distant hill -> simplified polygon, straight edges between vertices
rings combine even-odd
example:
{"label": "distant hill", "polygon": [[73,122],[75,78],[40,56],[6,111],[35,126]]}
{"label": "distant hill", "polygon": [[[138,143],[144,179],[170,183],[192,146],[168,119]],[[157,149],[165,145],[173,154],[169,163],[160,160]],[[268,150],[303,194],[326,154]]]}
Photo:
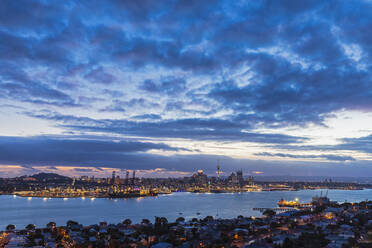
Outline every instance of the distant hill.
{"label": "distant hill", "polygon": [[38,181],[43,182],[71,182],[72,180],[71,178],[57,174],[53,173],[40,173],[30,176]]}

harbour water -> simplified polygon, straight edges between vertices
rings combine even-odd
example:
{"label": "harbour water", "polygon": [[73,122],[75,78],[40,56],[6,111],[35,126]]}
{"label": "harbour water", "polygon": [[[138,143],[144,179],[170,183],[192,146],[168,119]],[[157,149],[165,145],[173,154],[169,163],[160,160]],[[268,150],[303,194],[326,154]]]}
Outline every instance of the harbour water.
{"label": "harbour water", "polygon": [[[10,195],[4,195],[0,196],[0,230],[4,230],[8,224],[15,224],[18,229],[24,228],[27,224],[33,223],[38,227],[44,227],[48,222],[53,221],[60,225],[65,225],[68,220],[75,220],[84,225],[95,224],[105,220],[109,223],[118,223],[128,218],[135,222],[139,222],[145,218],[153,221],[155,216],[159,216],[166,217],[169,221],[173,221],[177,218],[181,216],[188,220],[194,217],[201,218],[210,215],[218,218],[233,218],[239,215],[248,216],[260,216],[261,212],[253,211],[252,208],[267,207],[276,207],[276,202],[282,198],[289,200],[299,198],[301,202],[309,202],[313,196],[322,194],[320,190],[303,190],[301,191],[281,191],[213,194],[175,193],[168,195],[162,195],[155,197],[151,197],[128,199],[112,199],[96,198],[98,199],[82,198],[29,198],[17,197]],[[328,196],[331,200],[341,202],[357,202],[372,198],[372,189],[347,191],[341,190],[328,190]]]}

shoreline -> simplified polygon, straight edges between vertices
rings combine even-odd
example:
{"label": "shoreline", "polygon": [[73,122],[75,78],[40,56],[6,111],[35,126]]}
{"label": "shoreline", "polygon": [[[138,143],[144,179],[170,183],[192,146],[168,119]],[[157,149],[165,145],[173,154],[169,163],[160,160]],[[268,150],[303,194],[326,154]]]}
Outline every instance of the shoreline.
{"label": "shoreline", "polygon": [[24,198],[37,198],[58,199],[72,199],[76,198],[89,199],[134,199],[139,198],[156,197],[160,195],[170,195],[174,193],[182,193],[203,194],[207,194],[205,195],[213,194],[217,195],[224,194],[240,194],[244,193],[265,192],[299,192],[308,190],[313,191],[319,190],[324,191],[322,190],[349,191],[363,191],[371,188],[362,188],[360,189],[311,189],[289,190],[269,190],[251,191],[247,191],[225,192],[198,192],[182,191],[167,193],[160,193],[157,195],[148,195],[129,197],[118,197],[96,196],[54,196],[32,195],[23,195],[11,193],[5,193],[7,194],[0,193],[0,196],[4,195],[13,196]]}

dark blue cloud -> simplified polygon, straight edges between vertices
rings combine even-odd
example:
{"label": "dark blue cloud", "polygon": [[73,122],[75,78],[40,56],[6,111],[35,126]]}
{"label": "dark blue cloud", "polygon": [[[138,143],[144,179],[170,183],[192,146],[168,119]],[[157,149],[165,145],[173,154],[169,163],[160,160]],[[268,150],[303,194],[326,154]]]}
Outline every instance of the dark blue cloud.
{"label": "dark blue cloud", "polygon": [[305,159],[320,158],[332,161],[353,161],[356,159],[351,156],[341,156],[329,154],[321,155],[299,155],[283,153],[274,153],[266,152],[262,152],[260,153],[256,153],[253,155],[260,156],[276,157],[287,158],[296,158]]}
{"label": "dark blue cloud", "polygon": [[0,139],[0,163],[7,164],[45,165],[97,165],[111,164],[114,166],[118,166],[126,160],[126,157],[135,157],[148,156],[143,153],[152,150],[175,151],[187,149],[171,147],[162,143],[155,143],[126,140],[118,140],[114,139],[110,140],[94,139],[86,138],[88,139],[69,137],[54,137],[48,136],[26,137],[12,137],[2,136]]}
{"label": "dark blue cloud", "polygon": [[342,144],[336,146],[336,149],[345,150],[350,150],[362,152],[369,154],[372,154],[372,135],[370,135],[366,136],[357,138],[346,138],[342,139]]}
{"label": "dark blue cloud", "polygon": [[22,102],[28,102],[36,104],[51,105],[62,106],[75,107],[79,105],[71,96],[59,90],[46,82],[36,79],[30,77],[20,69],[18,65],[14,64],[2,64],[2,67],[0,69],[0,89],[3,94],[2,98],[11,99],[16,100]]}
{"label": "dark blue cloud", "polygon": [[322,123],[325,117],[334,111],[345,109],[353,110],[358,109],[369,109],[369,106],[372,93],[370,86],[372,84],[367,72],[357,72],[350,69],[344,69],[340,71],[336,69],[303,70],[298,66],[293,66],[287,61],[263,54],[259,55],[255,54],[256,60],[252,65],[256,72],[260,72],[263,80],[246,86],[240,87],[234,82],[222,82],[215,85],[213,90],[210,92],[210,96],[223,103],[224,106],[235,111],[237,115],[242,117],[247,111],[255,111],[255,113],[248,117],[262,121],[267,124],[277,123],[287,125],[306,124],[311,122],[318,123]]}
{"label": "dark blue cloud", "polygon": [[155,114],[146,114],[142,115],[138,115],[131,118],[142,120],[147,120],[145,119],[154,120],[160,120],[163,118],[159,115]]}
{"label": "dark blue cloud", "polygon": [[[42,1],[25,2],[16,5],[10,1],[4,2],[0,22],[0,54],[5,62],[18,61],[19,73],[23,72],[30,65],[50,66],[60,76],[67,76],[71,69],[84,63],[87,67],[80,74],[93,83],[112,84],[116,77],[104,70],[101,63],[113,63],[116,67],[136,70],[150,65],[163,67],[170,70],[177,68],[199,74],[219,76],[224,72],[246,65],[253,74],[252,82],[246,86],[238,86],[232,78],[230,84],[220,80],[204,98],[214,100],[220,104],[210,105],[211,108],[224,108],[234,111],[234,115],[242,117],[247,111],[255,111],[254,117],[270,125],[279,123],[284,125],[305,124],[310,122],[321,123],[328,113],[341,109],[367,109],[371,99],[369,70],[358,70],[355,62],[345,55],[343,44],[360,46],[363,53],[361,62],[369,66],[370,38],[369,32],[363,32],[371,22],[369,2],[357,1],[352,4],[329,1],[301,1],[300,5],[292,1],[277,3],[265,1],[234,3],[227,1],[174,1],[165,3],[121,1],[88,1],[77,3],[49,3]],[[184,79],[176,78],[159,82],[151,78],[137,85],[143,90],[171,96],[188,89]],[[306,69],[289,59],[259,49],[281,49],[290,57],[299,57],[308,64]],[[45,79],[39,90],[44,97],[54,98],[57,92],[44,90],[54,90],[54,84]],[[63,102],[43,99],[33,99],[28,102],[74,106],[72,98]],[[25,99],[36,94],[25,88],[21,94]],[[13,78],[5,87],[21,87]],[[9,72],[2,72],[3,78],[7,77]],[[68,94],[60,91],[58,95]]]}
{"label": "dark blue cloud", "polygon": [[2,7],[0,10],[0,26],[8,30],[16,30],[20,32],[25,31],[43,32],[46,30],[51,30],[58,29],[59,26],[64,26],[64,18],[57,18],[61,16],[61,12],[68,10],[68,6],[64,4],[53,4],[46,1],[33,1],[21,0],[16,3],[10,0],[6,0],[2,2]]}
{"label": "dark blue cloud", "polygon": [[85,78],[91,82],[99,83],[104,84],[110,84],[115,81],[115,77],[109,73],[104,70],[104,68],[100,67],[90,71],[86,76],[85,74]]}
{"label": "dark blue cloud", "polygon": [[179,138],[201,140],[232,141],[239,141],[263,143],[280,144],[301,143],[309,139],[307,138],[287,135],[283,134],[250,132],[244,130],[246,127],[249,128],[244,122],[240,123],[228,120],[212,119],[182,119],[172,120],[150,121],[133,121],[122,119],[104,119],[98,120],[85,117],[77,117],[69,115],[63,115],[47,111],[39,114],[31,113],[25,113],[29,116],[47,120],[57,121],[61,127],[67,128],[72,130],[94,132],[100,133],[102,132],[127,135],[132,136],[147,137]]}
{"label": "dark blue cloud", "polygon": [[[300,145],[282,144],[274,145],[275,148],[280,149],[292,151],[296,150],[301,151],[353,151],[360,152],[368,154],[372,154],[372,134],[367,136],[363,136],[358,138],[345,138],[339,139],[340,144],[332,145]],[[259,153],[265,155],[266,153]],[[272,153],[267,153],[269,155]],[[345,156],[346,158],[349,156]]]}
{"label": "dark blue cloud", "polygon": [[123,169],[146,169],[163,168],[167,170],[193,172],[201,168],[210,174],[214,174],[216,166],[217,160],[220,160],[222,167],[222,171],[227,174],[234,170],[243,169],[245,175],[250,174],[254,171],[260,171],[265,174],[276,175],[294,175],[312,176],[332,174],[332,176],[352,175],[364,175],[369,170],[365,163],[359,163],[352,161],[346,165],[337,163],[325,162],[321,163],[313,162],[274,162],[244,159],[235,159],[227,156],[215,155],[177,155],[167,156],[145,153],[151,149],[170,151],[177,151],[179,148],[168,146],[164,144],[126,140],[122,140],[118,141],[106,139],[94,139],[91,137],[81,138],[83,137],[39,136],[26,138],[20,137],[0,137],[0,163],[9,164],[18,164],[30,170],[34,170],[32,166],[48,165],[48,169],[55,169],[55,166],[79,166],[76,171],[81,172],[89,172],[89,169],[79,168],[85,166],[90,167],[95,166],[99,171],[101,166]]}
{"label": "dark blue cloud", "polygon": [[[287,144],[305,142],[308,138],[279,134],[258,133],[256,128],[270,128],[315,125],[324,125],[326,118],[340,110],[358,110],[370,112],[372,104],[371,58],[372,50],[372,3],[368,1],[264,1],[235,1],[221,0],[205,1],[175,0],[165,1],[97,0],[73,2],[29,1],[4,0],[0,9],[0,100],[10,106],[23,107],[28,116],[46,120],[65,131],[105,133],[151,138],[174,138],[236,142],[250,142],[273,144],[290,149],[326,149],[355,150],[370,153],[369,138],[345,139],[342,145],[317,147],[291,146]],[[342,156],[322,158],[335,161],[350,160]],[[40,113],[41,108],[47,108],[54,112]]]}
{"label": "dark blue cloud", "polygon": [[182,92],[186,90],[186,82],[184,79],[180,78],[168,78],[158,83],[154,82],[154,81],[149,79],[144,81],[140,86],[140,89],[150,93],[157,93],[169,95],[177,95]]}

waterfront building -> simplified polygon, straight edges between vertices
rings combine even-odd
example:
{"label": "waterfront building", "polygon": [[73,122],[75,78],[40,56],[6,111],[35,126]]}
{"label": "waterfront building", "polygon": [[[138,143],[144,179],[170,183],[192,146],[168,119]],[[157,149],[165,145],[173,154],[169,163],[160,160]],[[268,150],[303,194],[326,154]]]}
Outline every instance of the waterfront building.
{"label": "waterfront building", "polygon": [[134,169],[132,172],[132,185],[135,185],[135,173],[136,173]]}
{"label": "waterfront building", "polygon": [[228,176],[228,181],[232,184],[237,184],[238,183],[238,179],[236,174],[235,174],[233,171],[229,177]]}
{"label": "waterfront building", "polygon": [[238,184],[242,186],[244,183],[243,173],[242,169],[238,171],[237,170],[236,176],[237,174],[237,182],[240,183]]}
{"label": "waterfront building", "polygon": [[254,184],[254,177],[252,176],[248,176],[247,181],[248,181],[248,185],[253,186]]}
{"label": "waterfront building", "polygon": [[115,174],[117,172],[113,171],[112,173],[112,177],[111,182],[113,184],[115,184],[115,177],[116,179]]}
{"label": "waterfront building", "polygon": [[208,176],[202,172],[204,171],[202,170],[198,170],[197,173],[192,176],[193,179],[196,184],[200,186],[206,185],[208,181]]}
{"label": "waterfront building", "polygon": [[125,185],[129,185],[129,172],[127,169],[126,174],[125,181]]}
{"label": "waterfront building", "polygon": [[80,179],[82,181],[89,181],[89,177],[87,176],[81,176]]}

